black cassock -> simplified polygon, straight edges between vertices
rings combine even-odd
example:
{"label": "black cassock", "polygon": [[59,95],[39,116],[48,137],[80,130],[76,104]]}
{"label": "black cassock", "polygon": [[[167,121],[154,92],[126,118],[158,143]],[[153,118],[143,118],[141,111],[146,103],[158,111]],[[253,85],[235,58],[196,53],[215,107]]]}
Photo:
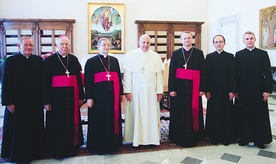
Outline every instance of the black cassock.
{"label": "black cassock", "polygon": [[[44,65],[44,104],[51,104],[53,110],[47,111],[46,120],[46,141],[47,151],[53,154],[54,158],[60,158],[72,156],[75,156],[77,152],[77,148],[83,144],[83,137],[79,107],[77,116],[75,112],[75,100],[84,99],[84,95],[82,82],[81,75],[81,67],[79,62],[77,58],[73,55],[69,54],[64,58],[57,53],[45,58]],[[76,80],[79,93],[76,98],[74,94],[75,94],[74,87],[70,86],[52,87],[52,81],[53,77],[65,76],[65,80],[67,78],[64,66],[68,68],[68,70],[70,73],[70,77],[76,76]],[[79,124],[75,127],[74,124],[74,119],[76,116]],[[57,55],[59,55],[61,60],[65,65],[63,66]],[[74,131],[78,128],[78,132]],[[68,64],[66,63],[68,58]],[[75,133],[78,133],[77,137]]]}
{"label": "black cassock", "polygon": [[2,146],[1,157],[4,158],[10,158],[11,162],[29,162],[41,155],[43,148],[44,127],[43,118],[42,87],[42,81],[43,61],[41,57],[33,55],[31,55],[28,59],[21,54],[17,54],[6,59],[3,68],[2,93],[2,105],[6,105],[15,104],[15,113],[11,113],[6,107],[4,117]]}
{"label": "black cassock", "polygon": [[236,53],[235,60],[236,58],[236,66],[238,82],[238,93],[239,99],[237,99],[237,103],[239,122],[239,138],[245,142],[256,142],[260,144],[267,144],[272,142],[272,138],[268,107],[268,103],[263,101],[263,92],[272,92],[272,79],[271,66],[269,58],[267,52],[259,49],[255,48],[251,51],[247,50],[249,49],[244,49]]}
{"label": "black cassock", "polygon": [[169,92],[176,91],[177,96],[173,97],[170,97],[171,102],[170,107],[170,116],[169,137],[172,141],[176,143],[185,147],[190,147],[195,146],[198,139],[202,139],[203,137],[204,126],[203,121],[203,117],[202,100],[200,96],[198,96],[199,102],[199,111],[198,120],[199,130],[195,132],[193,127],[192,108],[192,93],[193,83],[191,80],[187,80],[176,78],[176,68],[184,68],[184,59],[183,55],[189,52],[190,56],[185,57],[188,62],[188,69],[195,70],[200,70],[200,91],[205,91],[204,84],[204,58],[203,53],[200,49],[193,48],[192,52],[191,54],[191,49],[187,52],[181,48],[174,51],[171,59],[169,71],[169,80],[168,82]]}
{"label": "black cassock", "polygon": [[210,92],[211,96],[207,103],[207,107],[206,124],[205,129],[206,131],[205,136],[212,138],[212,142],[216,143],[221,142],[228,142],[234,139],[236,130],[234,125],[236,121],[235,120],[235,112],[234,108],[233,101],[229,101],[229,92],[236,93],[236,75],[235,62],[234,55],[224,51],[219,54],[216,50],[215,52],[211,53],[206,56],[206,92]]}
{"label": "black cassock", "polygon": [[[85,67],[85,89],[86,99],[93,99],[94,103],[93,107],[88,109],[88,129],[87,144],[87,148],[90,152],[97,153],[111,153],[119,149],[122,144],[122,126],[121,115],[120,96],[123,92],[122,87],[121,75],[118,61],[115,57],[109,56],[104,59],[102,55],[97,55],[86,61]],[[106,75],[106,70],[113,72],[118,80],[117,82],[112,80],[108,81]],[[104,75],[104,81],[96,82],[96,77],[99,73]],[[119,101],[118,98],[115,103],[114,94],[115,94],[114,87],[115,85],[119,86],[119,91],[115,96],[119,97]],[[118,104],[117,105],[118,112],[114,112],[114,104]]]}

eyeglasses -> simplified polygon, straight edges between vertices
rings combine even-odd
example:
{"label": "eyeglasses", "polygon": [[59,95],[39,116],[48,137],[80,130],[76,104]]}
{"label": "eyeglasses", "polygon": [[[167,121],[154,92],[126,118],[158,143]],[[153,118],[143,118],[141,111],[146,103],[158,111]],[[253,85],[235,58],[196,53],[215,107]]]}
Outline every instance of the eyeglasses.
{"label": "eyeglasses", "polygon": [[225,42],[223,41],[216,41],[213,43],[217,44],[221,44]]}
{"label": "eyeglasses", "polygon": [[60,43],[59,45],[63,47],[65,46],[66,47],[71,45],[68,43]]}
{"label": "eyeglasses", "polygon": [[25,44],[22,46],[27,47],[34,47],[34,45],[32,44]]}

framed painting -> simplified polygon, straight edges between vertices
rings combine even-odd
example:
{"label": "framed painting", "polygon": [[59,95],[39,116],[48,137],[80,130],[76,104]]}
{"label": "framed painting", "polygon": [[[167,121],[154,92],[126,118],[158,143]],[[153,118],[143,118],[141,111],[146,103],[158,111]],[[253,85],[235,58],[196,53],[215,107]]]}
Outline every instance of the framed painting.
{"label": "framed painting", "polygon": [[271,7],[260,9],[260,16],[259,20],[260,24],[260,33],[259,31],[260,37],[260,48],[267,49],[276,49],[276,6],[271,6]]}
{"label": "framed painting", "polygon": [[97,41],[101,38],[108,38],[110,41],[111,45],[110,49],[110,53],[119,54],[125,53],[124,52],[124,18],[124,8],[125,10],[124,4],[112,3],[88,3],[88,53],[89,53],[93,54],[98,53],[97,46]]}

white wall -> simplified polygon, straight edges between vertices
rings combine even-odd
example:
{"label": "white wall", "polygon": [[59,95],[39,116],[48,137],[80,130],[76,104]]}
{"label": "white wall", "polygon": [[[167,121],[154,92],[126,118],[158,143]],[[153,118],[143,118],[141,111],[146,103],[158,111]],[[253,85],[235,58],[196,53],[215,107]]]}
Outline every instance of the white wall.
{"label": "white wall", "polygon": [[[74,19],[77,21],[74,25],[74,53],[79,59],[82,64],[92,55],[88,53],[88,2],[113,3],[121,3],[125,4],[125,53],[137,47],[137,42],[138,38],[137,33],[137,25],[133,22],[136,20],[166,20],[189,21],[200,21],[205,22],[202,27],[202,49],[205,55],[206,54],[214,50],[212,43],[213,36],[219,33],[218,20],[235,15],[240,15],[239,26],[237,35],[230,39],[226,38],[228,41],[238,37],[239,43],[237,43],[237,48],[240,49],[244,48],[242,41],[242,36],[244,32],[249,30],[254,32],[257,38],[256,47],[260,44],[258,38],[259,34],[259,9],[268,7],[276,4],[276,0],[195,0],[113,0],[105,0],[107,1],[97,0],[92,1],[86,0],[26,0],[22,1],[14,0],[0,0],[1,7],[0,12],[0,18],[33,18],[56,19]],[[272,65],[276,66],[276,55],[275,50],[268,50],[271,60]],[[123,62],[124,54],[114,54],[120,60],[118,61]]]}
{"label": "white wall", "polygon": [[[208,39],[209,44],[208,48],[208,52],[214,51],[214,48],[212,44],[212,39],[216,34],[220,33],[218,24],[219,20],[227,18],[238,15],[239,19],[237,33],[237,35],[234,35],[234,31],[232,31],[232,36],[233,38],[226,38],[226,44],[225,49],[227,49],[227,41],[231,40],[237,40],[237,49],[239,50],[245,48],[245,46],[242,41],[243,34],[247,31],[251,31],[255,33],[257,40],[255,46],[259,48],[259,11],[260,9],[276,5],[276,0],[209,0],[208,5],[209,14],[207,22],[208,22]],[[276,66],[276,50],[270,50],[267,50],[269,54],[272,66]],[[227,34],[230,37],[231,35]]]}
{"label": "white wall", "polygon": [[[83,65],[88,58],[93,55],[89,54],[88,53],[88,2],[113,3],[121,3],[125,4],[125,53],[133,49],[137,48],[137,42],[138,38],[137,33],[137,25],[133,22],[136,20],[163,20],[194,21],[199,21],[206,22],[208,14],[207,7],[207,0],[184,0],[186,1],[180,0],[105,0],[107,1],[97,0],[92,1],[86,0],[26,0],[22,1],[14,0],[0,0],[1,5],[0,14],[0,18],[33,18],[56,19],[74,19],[77,21],[74,25],[74,53],[79,59],[82,64]],[[202,47],[203,50],[207,50],[207,46],[205,42],[207,35],[206,29],[207,25],[203,24],[202,37],[203,42]],[[124,54],[117,54],[115,55],[121,63],[124,58]]]}

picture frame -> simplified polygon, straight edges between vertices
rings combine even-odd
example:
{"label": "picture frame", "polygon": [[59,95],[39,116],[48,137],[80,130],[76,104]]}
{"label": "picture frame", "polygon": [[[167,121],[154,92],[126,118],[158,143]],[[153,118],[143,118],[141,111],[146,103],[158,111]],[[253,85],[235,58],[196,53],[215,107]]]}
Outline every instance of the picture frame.
{"label": "picture frame", "polygon": [[111,44],[110,51],[110,53],[117,54],[123,54],[124,52],[124,47],[125,41],[124,37],[125,33],[124,28],[124,23],[125,19],[124,14],[125,7],[124,4],[118,3],[88,3],[88,53],[90,54],[94,54],[98,53],[97,46],[97,40],[104,37],[109,39]]}
{"label": "picture frame", "polygon": [[259,47],[263,49],[276,49],[276,6],[272,6],[266,8],[260,9],[260,13],[259,22],[260,26],[259,33],[260,37],[259,38],[260,40],[259,45],[260,43]]}

